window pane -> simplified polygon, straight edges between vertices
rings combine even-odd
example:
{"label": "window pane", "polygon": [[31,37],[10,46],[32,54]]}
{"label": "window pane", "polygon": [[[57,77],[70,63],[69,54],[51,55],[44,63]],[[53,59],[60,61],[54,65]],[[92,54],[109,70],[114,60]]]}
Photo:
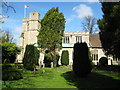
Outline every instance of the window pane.
{"label": "window pane", "polygon": [[76,44],[77,42],[81,43],[82,41],[82,36],[76,36]]}

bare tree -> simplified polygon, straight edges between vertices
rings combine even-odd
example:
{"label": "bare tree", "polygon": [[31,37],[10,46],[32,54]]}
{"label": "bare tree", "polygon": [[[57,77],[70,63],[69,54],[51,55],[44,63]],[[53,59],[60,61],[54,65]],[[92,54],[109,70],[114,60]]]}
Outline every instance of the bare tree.
{"label": "bare tree", "polygon": [[0,31],[1,35],[0,36],[0,40],[2,43],[7,42],[12,42],[13,41],[13,37],[12,33],[8,30],[5,31],[1,30]]}
{"label": "bare tree", "polygon": [[85,31],[89,31],[90,33],[91,34],[96,32],[97,30],[98,32],[97,26],[96,28],[97,21],[94,17],[90,16],[86,16],[86,18],[85,16],[82,22],[82,26],[84,30]]}
{"label": "bare tree", "polygon": [[6,39],[8,42],[12,42],[13,41],[13,37],[12,33],[8,30],[6,31],[5,32]]}
{"label": "bare tree", "polygon": [[0,23],[4,23],[5,19],[9,17],[7,16],[3,16],[5,15],[0,14]]}
{"label": "bare tree", "polygon": [[2,8],[2,12],[0,12],[0,23],[4,23],[5,19],[9,17],[8,15],[4,15],[4,13],[7,13],[11,8],[13,12],[16,13],[16,9],[15,11],[14,7],[13,7],[8,3],[10,2],[5,2],[5,0],[0,0],[0,8]]}
{"label": "bare tree", "polygon": [[[5,18],[6,19],[10,16],[6,15],[4,14],[7,13],[9,9],[12,9],[13,12],[16,13],[16,9],[15,11],[14,7],[13,7],[8,3],[10,2],[5,2],[5,0],[0,0],[0,9],[2,9],[2,12],[0,12],[0,24],[4,23],[5,22]],[[4,32],[0,26],[0,42],[12,42],[13,38],[13,36],[9,30],[5,31]]]}
{"label": "bare tree", "polygon": [[16,11],[13,6],[11,6],[9,2],[5,2],[4,0],[0,0],[0,3],[3,9],[5,8],[6,10],[6,14],[10,8],[11,9],[12,9],[15,14],[16,12]]}
{"label": "bare tree", "polygon": [[13,6],[10,5],[9,2],[4,2],[4,0],[0,1],[1,5],[2,3],[2,8],[6,8],[6,14],[10,8],[11,9],[12,9],[15,14],[16,12],[16,11]]}

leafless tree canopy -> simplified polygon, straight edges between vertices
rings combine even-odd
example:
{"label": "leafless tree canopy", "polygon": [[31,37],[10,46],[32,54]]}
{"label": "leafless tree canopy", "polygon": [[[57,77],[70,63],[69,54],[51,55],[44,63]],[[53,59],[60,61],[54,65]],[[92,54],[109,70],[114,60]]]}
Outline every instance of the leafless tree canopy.
{"label": "leafless tree canopy", "polygon": [[11,9],[12,9],[15,14],[16,12],[16,11],[13,6],[9,5],[9,2],[5,2],[4,1],[0,2],[1,4],[2,2],[2,8],[6,8],[6,14],[10,8]]}
{"label": "leafless tree canopy", "polygon": [[0,41],[3,42],[12,42],[13,41],[13,37],[12,33],[8,30],[4,31],[0,30],[0,34],[1,32],[0,37]]}
{"label": "leafless tree canopy", "polygon": [[0,23],[4,23],[4,20],[10,16],[8,16],[3,14],[3,13],[7,13],[11,8],[13,12],[16,13],[16,9],[15,11],[14,7],[13,7],[8,3],[10,2],[4,2],[4,0],[0,0],[0,5],[1,7],[0,8],[2,8],[2,12],[0,12]]}
{"label": "leafless tree canopy", "polygon": [[84,30],[85,31],[89,31],[91,34],[96,32],[97,28],[94,26],[97,24],[97,20],[93,17],[91,16],[87,16],[83,18],[85,19],[82,21],[82,26]]}

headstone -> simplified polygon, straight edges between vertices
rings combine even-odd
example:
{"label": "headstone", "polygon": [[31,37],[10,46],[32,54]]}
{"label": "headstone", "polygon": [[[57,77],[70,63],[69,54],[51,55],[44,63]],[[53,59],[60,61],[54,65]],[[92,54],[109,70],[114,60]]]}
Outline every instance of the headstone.
{"label": "headstone", "polygon": [[51,62],[51,68],[53,68],[53,62]]}
{"label": "headstone", "polygon": [[42,68],[45,68],[45,64],[44,63]]}
{"label": "headstone", "polygon": [[45,69],[43,69],[42,72],[43,74],[45,71]]}
{"label": "headstone", "polygon": [[43,64],[44,56],[44,54],[42,53],[40,53],[39,62],[38,61],[39,65]]}

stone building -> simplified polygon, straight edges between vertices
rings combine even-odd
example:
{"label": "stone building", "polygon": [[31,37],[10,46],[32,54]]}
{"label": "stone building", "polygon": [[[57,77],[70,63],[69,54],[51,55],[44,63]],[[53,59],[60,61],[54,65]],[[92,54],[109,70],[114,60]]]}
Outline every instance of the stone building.
{"label": "stone building", "polygon": [[23,18],[22,23],[22,32],[20,38],[20,45],[19,45],[22,51],[21,52],[17,57],[18,62],[22,62],[23,56],[24,56],[25,48],[27,44],[32,44],[36,45],[37,43],[37,35],[39,34],[40,26],[41,28],[40,19],[40,14],[37,12],[34,12],[30,13],[30,14],[29,18]]}
{"label": "stone building", "polygon": [[[100,41],[99,34],[91,34],[88,32],[65,32],[64,34],[62,46],[63,47],[62,50],[59,51],[60,57],[63,50],[68,50],[69,54],[69,65],[72,65],[73,61],[73,48],[75,43],[80,42],[86,42],[90,50],[93,61],[93,62],[96,66],[99,62],[99,59],[102,57],[106,57],[105,55]],[[22,50],[20,54],[19,54],[17,58],[17,62],[20,62],[21,64],[25,50],[26,45],[28,44],[32,44],[36,45],[37,43],[37,36],[39,32],[41,24],[40,26],[40,14],[37,12],[31,12],[29,18],[23,18],[22,23],[22,32],[20,38],[20,46]],[[114,61],[113,57],[109,56],[108,59],[109,59],[108,61],[108,65],[115,64],[113,65],[118,65],[118,61],[116,58]],[[59,64],[61,64],[61,62],[59,59]],[[44,62],[42,61],[41,61],[42,63]]]}
{"label": "stone building", "polygon": [[82,42],[86,42],[90,50],[92,56],[93,62],[96,66],[99,62],[99,59],[102,57],[106,57],[104,54],[101,43],[100,44],[99,34],[89,34],[89,32],[65,32],[64,34],[62,46],[63,46],[63,48],[60,53],[60,55],[63,50],[68,50],[69,54],[69,61],[70,59],[69,64],[72,65],[73,61],[73,48],[75,43],[80,42],[78,43]]}

